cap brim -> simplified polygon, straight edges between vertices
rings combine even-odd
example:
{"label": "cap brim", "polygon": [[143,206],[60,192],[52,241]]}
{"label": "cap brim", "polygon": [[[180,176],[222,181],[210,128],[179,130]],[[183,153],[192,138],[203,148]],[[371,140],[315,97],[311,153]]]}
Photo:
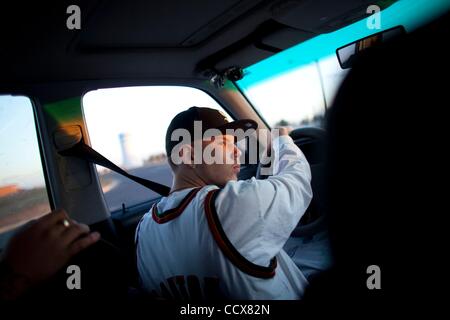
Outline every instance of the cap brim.
{"label": "cap brim", "polygon": [[232,129],[233,130],[241,129],[245,132],[247,130],[252,129],[256,130],[258,126],[256,121],[249,119],[240,119],[242,120],[238,120],[227,123],[217,128],[219,130],[223,133],[226,134],[226,130]]}

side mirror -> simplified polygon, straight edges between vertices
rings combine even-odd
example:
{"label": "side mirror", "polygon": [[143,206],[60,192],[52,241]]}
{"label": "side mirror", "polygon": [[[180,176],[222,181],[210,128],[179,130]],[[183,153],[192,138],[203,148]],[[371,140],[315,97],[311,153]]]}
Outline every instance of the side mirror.
{"label": "side mirror", "polygon": [[355,57],[359,55],[363,51],[367,49],[381,44],[406,33],[404,28],[402,26],[398,26],[372,35],[358,40],[337,49],[336,54],[339,62],[342,69],[346,69],[351,67]]}

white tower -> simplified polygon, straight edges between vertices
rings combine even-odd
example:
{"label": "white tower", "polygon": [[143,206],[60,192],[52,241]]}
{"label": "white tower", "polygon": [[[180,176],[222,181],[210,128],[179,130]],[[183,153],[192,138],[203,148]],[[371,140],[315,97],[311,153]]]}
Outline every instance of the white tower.
{"label": "white tower", "polygon": [[126,169],[134,168],[139,166],[141,165],[137,158],[133,153],[133,147],[132,142],[131,135],[127,133],[120,133],[119,136],[122,154],[122,166]]}

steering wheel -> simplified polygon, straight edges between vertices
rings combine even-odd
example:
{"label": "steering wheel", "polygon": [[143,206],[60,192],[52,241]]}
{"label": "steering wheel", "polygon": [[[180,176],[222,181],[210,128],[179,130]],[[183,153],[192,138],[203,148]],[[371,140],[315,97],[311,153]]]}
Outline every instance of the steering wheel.
{"label": "steering wheel", "polygon": [[[325,158],[325,152],[326,132],[324,129],[316,127],[302,127],[304,128],[299,128],[292,131],[289,134],[294,141],[295,144],[301,149],[304,154],[310,165],[314,165],[319,164],[324,162]],[[258,179],[266,179],[270,176],[268,175],[261,174],[262,168],[266,168],[270,167],[271,159],[267,165],[262,163],[266,161],[260,161],[257,168],[255,177]]]}

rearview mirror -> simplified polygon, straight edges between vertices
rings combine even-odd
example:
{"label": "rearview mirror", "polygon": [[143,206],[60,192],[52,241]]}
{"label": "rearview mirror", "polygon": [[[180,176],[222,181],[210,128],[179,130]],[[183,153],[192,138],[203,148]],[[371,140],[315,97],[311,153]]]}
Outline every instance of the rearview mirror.
{"label": "rearview mirror", "polygon": [[360,39],[337,49],[336,52],[338,60],[341,66],[341,68],[346,69],[351,67],[355,57],[359,55],[363,51],[371,47],[377,46],[398,36],[406,33],[404,28],[402,26],[398,26],[372,35],[365,38]]}

